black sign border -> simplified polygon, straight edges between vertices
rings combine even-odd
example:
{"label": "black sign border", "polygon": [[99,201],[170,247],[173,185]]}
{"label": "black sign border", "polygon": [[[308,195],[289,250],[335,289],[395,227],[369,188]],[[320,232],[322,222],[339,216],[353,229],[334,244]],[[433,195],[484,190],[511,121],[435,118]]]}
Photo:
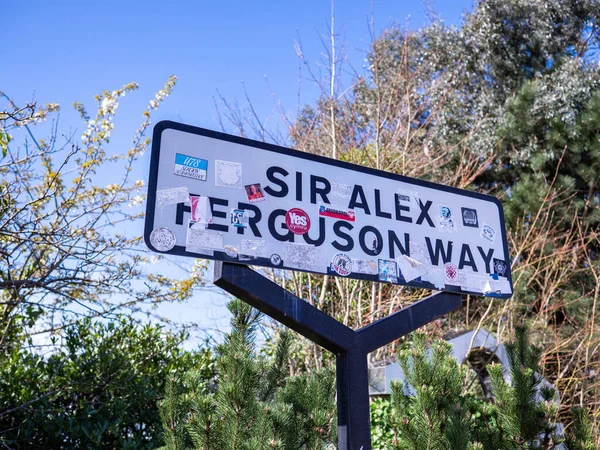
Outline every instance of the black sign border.
{"label": "black sign border", "polygon": [[[149,237],[154,227],[154,220],[162,131],[171,129],[256,148],[315,162],[331,165],[367,174],[470,197],[492,202],[497,205],[500,215],[501,236],[505,237],[503,246],[509,270],[507,276],[512,292],[513,288],[512,275],[503,208],[502,203],[495,197],[488,195],[422,180],[353,164],[276,145],[189,125],[168,120],[158,121],[154,127],[153,132],[144,232],[144,241],[151,250],[159,253],[197,258],[218,260],[238,264],[264,266],[276,269],[296,270],[324,275],[324,273],[276,266],[271,263],[269,258],[257,258],[250,261],[240,261],[236,258],[229,257],[225,252],[213,251],[219,256],[201,255],[185,251],[185,246],[177,245],[172,249],[166,252],[157,250],[151,245]],[[443,291],[480,296],[502,298],[507,299],[514,294],[486,295],[480,293],[464,290],[456,286],[444,287]],[[432,283],[411,281],[407,283],[400,276],[397,284],[418,288],[438,290]],[[378,275],[358,274],[353,274],[351,279],[360,279],[368,281],[379,282]],[[340,276],[328,268],[328,275]]]}

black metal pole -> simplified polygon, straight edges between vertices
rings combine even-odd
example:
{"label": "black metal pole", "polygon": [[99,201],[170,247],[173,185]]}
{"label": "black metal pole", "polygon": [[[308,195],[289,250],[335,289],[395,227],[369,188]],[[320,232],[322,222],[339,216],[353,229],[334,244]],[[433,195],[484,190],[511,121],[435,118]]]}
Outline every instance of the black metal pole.
{"label": "black metal pole", "polygon": [[356,331],[344,325],[246,266],[215,261],[214,284],[248,303],[259,310],[328,350],[336,354],[336,372],[338,423],[338,450],[371,450],[367,354],[460,307],[461,303],[461,294],[442,292],[436,293],[426,298]]}
{"label": "black metal pole", "polygon": [[214,284],[218,286],[310,340],[330,351],[337,354],[344,349],[346,345],[353,345],[356,338],[354,331],[288,291],[249,268],[245,266],[215,261]]}
{"label": "black metal pole", "polygon": [[338,449],[359,450],[371,450],[370,418],[370,407],[368,381],[368,374],[367,353],[359,349],[352,349],[348,351],[342,351],[336,355],[336,376],[338,419]]}

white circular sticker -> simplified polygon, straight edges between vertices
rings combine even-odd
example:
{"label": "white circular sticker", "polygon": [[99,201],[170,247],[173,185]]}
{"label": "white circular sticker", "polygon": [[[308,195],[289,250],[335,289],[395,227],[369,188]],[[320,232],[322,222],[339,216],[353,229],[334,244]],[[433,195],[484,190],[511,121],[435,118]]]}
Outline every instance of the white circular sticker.
{"label": "white circular sticker", "polygon": [[458,281],[458,276],[459,274],[457,268],[454,264],[450,263],[446,263],[445,265],[444,263],[444,273],[446,280],[452,283],[454,283]]}
{"label": "white circular sticker", "polygon": [[331,265],[331,269],[337,273],[342,276],[348,276],[352,271],[352,262],[351,258],[347,255],[342,253],[337,253],[333,258]]}
{"label": "white circular sticker", "polygon": [[174,247],[176,242],[176,238],[173,232],[168,229],[164,227],[161,227],[152,231],[149,238],[152,245],[156,250],[161,251],[169,251]]}

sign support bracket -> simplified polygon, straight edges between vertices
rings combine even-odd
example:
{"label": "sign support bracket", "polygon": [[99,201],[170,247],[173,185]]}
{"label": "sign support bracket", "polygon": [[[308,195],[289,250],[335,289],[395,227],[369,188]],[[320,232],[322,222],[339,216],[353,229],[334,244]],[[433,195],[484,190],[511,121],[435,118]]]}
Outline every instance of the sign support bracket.
{"label": "sign support bracket", "polygon": [[356,331],[348,327],[246,266],[224,262],[214,261],[214,284],[336,355],[336,373],[338,420],[338,450],[371,450],[369,394],[368,393],[368,369],[367,358],[369,353],[460,307],[462,302],[460,293],[438,292]]}

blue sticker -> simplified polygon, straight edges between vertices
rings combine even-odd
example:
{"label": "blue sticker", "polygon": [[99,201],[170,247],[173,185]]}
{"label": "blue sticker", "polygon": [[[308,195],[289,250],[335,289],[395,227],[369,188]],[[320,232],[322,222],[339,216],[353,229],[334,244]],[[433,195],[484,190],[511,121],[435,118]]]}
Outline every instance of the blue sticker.
{"label": "blue sticker", "polygon": [[241,209],[232,209],[231,212],[231,224],[239,228],[244,228],[247,226],[248,222],[248,218],[246,214],[246,211]]}
{"label": "blue sticker", "polygon": [[175,161],[174,174],[202,181],[206,181],[208,161],[206,160],[177,153],[176,152]]}
{"label": "blue sticker", "polygon": [[378,262],[378,277],[379,281],[385,281],[393,283],[398,283],[398,270],[396,261],[383,260],[379,259]]}

